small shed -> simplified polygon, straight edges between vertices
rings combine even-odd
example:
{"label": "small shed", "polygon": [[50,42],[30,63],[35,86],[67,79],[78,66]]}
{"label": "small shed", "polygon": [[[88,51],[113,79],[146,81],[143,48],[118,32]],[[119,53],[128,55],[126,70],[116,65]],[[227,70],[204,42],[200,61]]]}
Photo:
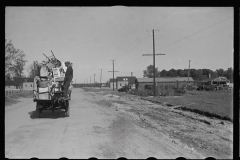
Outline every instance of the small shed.
{"label": "small shed", "polygon": [[17,89],[16,88],[14,81],[5,81],[5,90],[11,89],[9,90],[13,89]]}
{"label": "small shed", "polygon": [[117,88],[121,88],[121,87],[126,85],[132,88],[133,89],[135,89],[135,83],[136,77],[129,77],[125,76],[127,77],[117,77]]}
{"label": "small shed", "polygon": [[16,88],[17,89],[29,90],[33,90],[33,84],[34,78],[15,78],[14,81]]}

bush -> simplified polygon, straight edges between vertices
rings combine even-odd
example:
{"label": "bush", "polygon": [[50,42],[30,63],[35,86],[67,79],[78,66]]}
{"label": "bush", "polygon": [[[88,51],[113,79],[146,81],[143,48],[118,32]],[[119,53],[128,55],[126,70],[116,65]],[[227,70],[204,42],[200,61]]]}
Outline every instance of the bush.
{"label": "bush", "polygon": [[181,94],[185,94],[186,93],[186,89],[182,88],[178,88],[180,89],[176,89],[175,92],[176,93]]}
{"label": "bush", "polygon": [[186,89],[191,91],[196,89],[194,88],[196,87],[191,86],[187,86]]}
{"label": "bush", "polygon": [[223,88],[224,87],[220,86],[219,85],[218,90],[223,90]]}
{"label": "bush", "polygon": [[143,90],[133,89],[128,92],[130,94],[141,96],[146,97],[148,94],[147,90]]}
{"label": "bush", "polygon": [[[178,96],[186,93],[186,90],[183,88],[178,89],[173,87],[163,86],[159,87],[156,87],[155,93],[157,93],[154,95],[159,96],[171,96],[178,95]],[[145,89],[143,90],[133,89],[127,93],[131,94],[145,97],[148,96],[153,96],[153,89]]]}
{"label": "bush", "polygon": [[215,89],[215,86],[213,85],[206,85],[208,86],[204,86],[204,89],[207,91],[211,91]]}
{"label": "bush", "polygon": [[169,87],[165,86],[166,87],[160,86],[162,87],[157,88],[157,92],[158,94],[157,95],[163,96],[174,95],[175,93],[175,89],[173,87]]}

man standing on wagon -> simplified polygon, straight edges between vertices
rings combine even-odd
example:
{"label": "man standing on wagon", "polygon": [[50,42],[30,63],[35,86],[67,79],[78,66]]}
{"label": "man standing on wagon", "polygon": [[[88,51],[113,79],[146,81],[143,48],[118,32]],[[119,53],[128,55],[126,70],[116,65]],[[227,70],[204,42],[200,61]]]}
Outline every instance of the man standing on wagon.
{"label": "man standing on wagon", "polygon": [[63,84],[64,88],[64,98],[67,99],[68,97],[67,93],[68,91],[69,85],[70,87],[70,82],[72,81],[73,77],[73,71],[72,66],[71,66],[69,61],[66,61],[65,64],[66,68],[67,67],[64,80]]}

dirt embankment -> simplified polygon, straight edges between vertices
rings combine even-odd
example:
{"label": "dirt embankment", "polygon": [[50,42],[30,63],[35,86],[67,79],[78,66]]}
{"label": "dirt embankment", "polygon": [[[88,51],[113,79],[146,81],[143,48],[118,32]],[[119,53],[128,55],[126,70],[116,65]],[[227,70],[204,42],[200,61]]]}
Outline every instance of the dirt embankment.
{"label": "dirt embankment", "polygon": [[152,103],[148,101],[144,100],[137,96],[116,93],[116,95],[113,93],[106,95],[106,92],[95,92],[91,94],[94,94],[97,99],[98,96],[98,103],[104,106],[112,107],[117,111],[125,113],[133,117],[140,122],[145,126],[151,129],[163,134],[171,140],[173,144],[183,145],[181,146],[187,147],[207,157],[211,156],[217,158],[232,158],[233,154],[233,126],[232,122],[215,118],[213,117],[208,117],[191,112],[181,110],[177,110],[172,107],[164,106],[157,104]]}

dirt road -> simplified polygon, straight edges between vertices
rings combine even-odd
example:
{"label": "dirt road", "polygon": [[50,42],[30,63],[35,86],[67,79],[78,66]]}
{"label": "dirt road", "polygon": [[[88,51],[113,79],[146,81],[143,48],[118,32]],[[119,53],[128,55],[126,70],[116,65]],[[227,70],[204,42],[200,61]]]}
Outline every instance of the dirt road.
{"label": "dirt road", "polygon": [[224,125],[218,123],[218,121],[213,119],[209,120],[210,124],[203,123],[204,119],[197,115],[194,117],[199,117],[198,120],[190,117],[193,115],[185,115],[180,111],[173,111],[165,107],[158,105],[132,97],[104,95],[102,92],[85,92],[81,89],[75,88],[72,94],[72,99],[70,102],[70,117],[64,117],[63,111],[53,112],[43,111],[42,118],[36,118],[35,103],[30,99],[21,99],[21,102],[5,108],[5,157],[10,158],[30,158],[34,157],[41,158],[59,158],[63,157],[72,158],[88,158],[92,157],[101,158],[115,158],[124,157],[129,159],[134,158],[141,158],[145,159],[149,157],[162,158],[160,159],[181,157],[190,158],[205,158],[210,156],[218,158],[232,158],[232,125],[224,120]]}

